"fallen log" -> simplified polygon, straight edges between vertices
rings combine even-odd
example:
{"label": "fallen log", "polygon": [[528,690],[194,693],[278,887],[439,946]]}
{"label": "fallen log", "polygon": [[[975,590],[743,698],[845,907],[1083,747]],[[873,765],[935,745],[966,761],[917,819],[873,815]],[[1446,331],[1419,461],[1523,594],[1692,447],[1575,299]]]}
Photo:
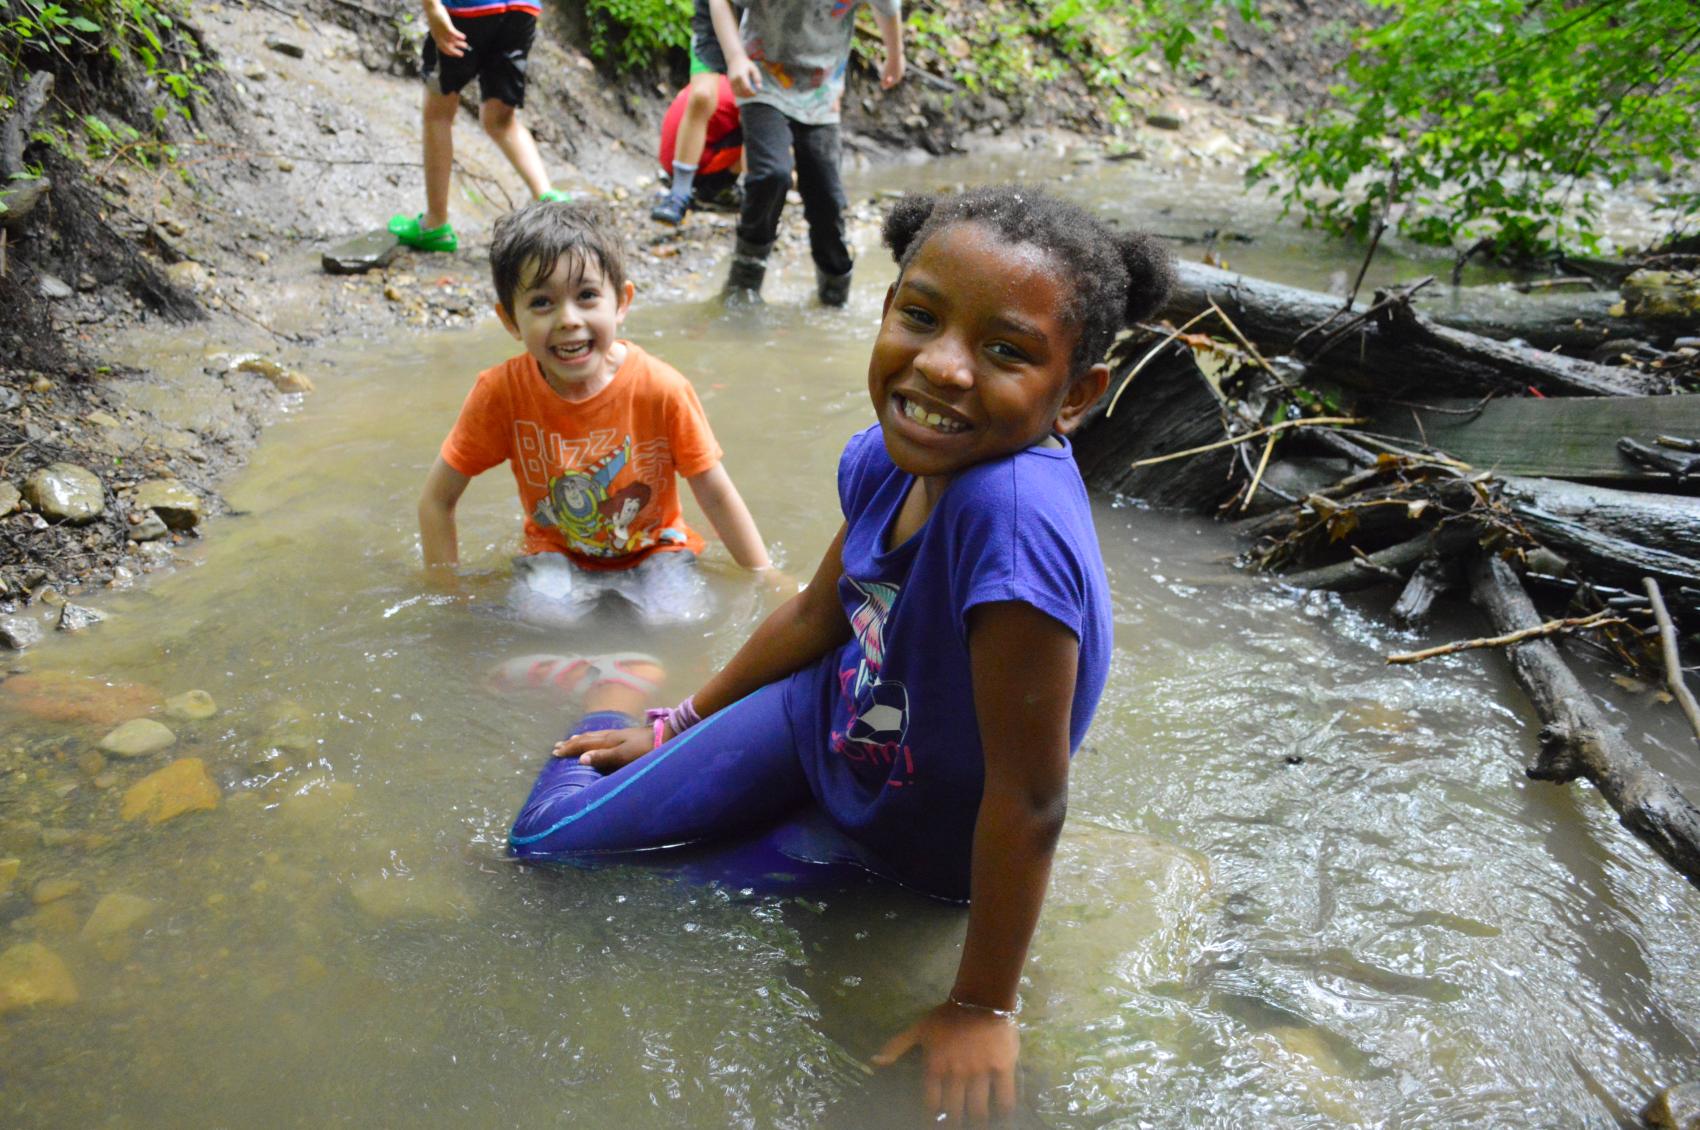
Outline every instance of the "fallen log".
{"label": "fallen log", "polygon": [[1700,498],[1637,493],[1543,479],[1507,478],[1503,496],[1513,515],[1531,535],[1585,576],[1631,590],[1639,588],[1643,577],[1650,576],[1679,590],[1700,584]]}
{"label": "fallen log", "polygon": [[1329,295],[1254,279],[1196,263],[1177,263],[1177,283],[1161,315],[1179,325],[1216,302],[1243,332],[1269,352],[1289,352],[1307,364],[1307,379],[1321,379],[1386,395],[1401,395],[1418,390],[1431,395],[1473,395],[1521,393],[1531,386],[1549,394],[1606,396],[1641,395],[1663,391],[1663,383],[1627,370],[1502,342],[1437,324],[1411,311],[1406,303],[1397,301],[1349,330],[1343,338],[1331,337],[1326,329],[1305,336],[1313,327],[1340,320],[1342,301]]}
{"label": "fallen log", "polygon": [[1507,285],[1455,288],[1441,293],[1425,292],[1415,301],[1420,312],[1440,325],[1499,340],[1521,339],[1537,349],[1562,351],[1573,356],[1590,357],[1607,342],[1632,339],[1667,348],[1684,330],[1675,321],[1611,314],[1611,308],[1622,301],[1616,290],[1553,290],[1524,294]]}
{"label": "fallen log", "polygon": [[54,87],[54,76],[47,71],[32,74],[4,122],[0,124],[0,204],[5,206],[0,215],[0,225],[11,227],[23,220],[53,187],[46,177],[26,177],[23,153],[31,137],[35,118],[45,107]]}
{"label": "fallen log", "polygon": [[[1549,640],[1539,639],[1515,645],[1506,651],[1517,678],[1542,721],[1539,753],[1525,771],[1533,779],[1563,783],[1586,776],[1618,814],[1621,822],[1695,885],[1700,887],[1700,812],[1665,778],[1649,766],[1608,721]],[[1530,629],[1544,623],[1510,567],[1496,556],[1483,552],[1476,555],[1469,568],[1472,600],[1501,634]]]}
{"label": "fallen log", "polygon": [[[1132,466],[1137,462],[1215,443],[1227,436],[1225,405],[1186,347],[1170,344],[1140,370],[1110,416],[1108,396],[1101,398],[1071,439],[1084,479],[1094,489],[1139,499],[1159,508],[1209,511],[1232,492],[1236,455],[1232,449],[1219,448],[1154,465]],[[1145,350],[1136,350],[1118,366],[1109,388],[1115,391]]]}

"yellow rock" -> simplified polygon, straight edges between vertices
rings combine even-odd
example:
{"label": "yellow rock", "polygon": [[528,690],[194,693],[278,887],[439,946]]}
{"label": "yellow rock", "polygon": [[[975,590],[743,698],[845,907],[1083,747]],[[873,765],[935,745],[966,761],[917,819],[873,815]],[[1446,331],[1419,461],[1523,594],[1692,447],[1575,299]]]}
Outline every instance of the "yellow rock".
{"label": "yellow rock", "polygon": [[8,891],[19,873],[21,866],[21,860],[15,857],[0,859],[0,896]]}
{"label": "yellow rock", "polygon": [[84,940],[91,941],[126,933],[149,917],[156,908],[156,904],[145,898],[122,892],[113,892],[102,897],[81,930],[81,936]]}
{"label": "yellow rock", "polygon": [[77,893],[82,887],[82,883],[78,880],[70,878],[51,878],[42,880],[35,885],[31,892],[31,901],[38,906],[49,904]]}
{"label": "yellow rock", "polygon": [[80,997],[74,979],[62,960],[49,948],[38,942],[28,942],[14,946],[0,954],[0,1015],[39,1004],[67,1004],[76,1002]]}
{"label": "yellow rock", "polygon": [[123,820],[130,821],[145,815],[150,824],[159,824],[191,811],[216,809],[222,794],[200,758],[185,758],[174,762],[139,781],[124,793],[120,814]]}
{"label": "yellow rock", "polygon": [[61,901],[48,904],[34,913],[14,920],[14,925],[35,934],[69,935],[75,933],[79,925],[79,914],[70,902]]}

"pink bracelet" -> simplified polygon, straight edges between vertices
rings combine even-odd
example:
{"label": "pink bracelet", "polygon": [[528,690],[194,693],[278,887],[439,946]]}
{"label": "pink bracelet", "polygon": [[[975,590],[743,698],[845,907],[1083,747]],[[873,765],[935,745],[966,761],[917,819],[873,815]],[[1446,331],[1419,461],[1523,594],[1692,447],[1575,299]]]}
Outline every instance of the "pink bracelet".
{"label": "pink bracelet", "polygon": [[672,711],[666,708],[652,708],[646,711],[645,719],[653,724],[653,742],[652,749],[660,747],[664,742],[665,728]]}

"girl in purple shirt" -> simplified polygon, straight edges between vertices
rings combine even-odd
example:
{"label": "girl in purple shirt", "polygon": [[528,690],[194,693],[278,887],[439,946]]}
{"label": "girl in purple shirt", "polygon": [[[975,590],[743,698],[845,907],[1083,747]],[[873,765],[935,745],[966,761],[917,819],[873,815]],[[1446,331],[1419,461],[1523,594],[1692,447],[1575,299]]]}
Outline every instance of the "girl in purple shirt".
{"label": "girl in purple shirt", "polygon": [[919,1045],[925,1057],[925,1099],[933,1112],[982,1119],[1015,1104],[1017,987],[1065,815],[1069,759],[1087,730],[1107,674],[1112,637],[1107,585],[1083,484],[1065,438],[1105,390],[1110,372],[1101,359],[1118,329],[1160,306],[1173,277],[1166,256],[1149,237],[1118,235],[1077,207],[1020,185],[899,201],[882,233],[899,264],[869,364],[869,390],[879,423],[850,440],[837,473],[845,520],[807,588],[773,613],[723,669],[676,709],[653,711],[649,727],[614,713],[591,714],[555,751],[509,835],[513,853],[542,861],[755,833],[805,811],[843,840],[848,856],[872,871],[943,897],[969,899],[968,930],[955,982],[944,1001],[886,1044],[875,1062],[889,1063]]}

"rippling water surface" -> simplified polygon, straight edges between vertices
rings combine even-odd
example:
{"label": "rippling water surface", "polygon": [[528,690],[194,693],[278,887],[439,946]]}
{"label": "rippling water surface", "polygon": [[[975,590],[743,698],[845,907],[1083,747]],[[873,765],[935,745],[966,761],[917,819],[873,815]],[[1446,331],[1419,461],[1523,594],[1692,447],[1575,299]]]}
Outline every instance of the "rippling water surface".
{"label": "rippling water surface", "polygon": [[[320,390],[270,431],[228,494],[234,508],[176,572],[105,602],[107,624],[29,653],[29,670],[212,694],[220,710],[151,760],[94,765],[87,757],[104,725],[44,721],[7,707],[0,798],[21,875],[0,902],[0,947],[37,941],[64,961],[81,999],[0,1017],[0,1105],[6,1126],[261,1125],[915,1126],[913,1071],[871,1075],[861,1064],[882,1041],[950,985],[962,913],[876,884],[777,895],[687,884],[654,869],[520,870],[502,859],[504,829],[566,714],[555,705],[496,697],[481,682],[491,665],[524,652],[639,646],[661,655],[687,687],[728,654],[770,606],[716,548],[704,562],[721,608],[704,629],[644,637],[611,620],[569,637],[525,629],[497,615],[520,518],[506,471],[477,480],[459,510],[468,595],[433,597],[419,583],[414,506],[422,476],[474,373],[513,348],[492,322],[475,331],[326,348],[305,364]],[[1654,1090],[1700,1073],[1700,897],[1623,829],[1591,790],[1524,781],[1535,725],[1495,656],[1464,656],[1387,669],[1383,654],[1476,632],[1462,619],[1419,636],[1391,631],[1381,606],[1286,593],[1228,567],[1235,545],[1212,524],[1103,502],[1098,521],[1116,598],[1117,646],[1111,685],[1073,774],[1070,820],[1023,991],[1025,1126],[1620,1126]],[[871,420],[861,382],[886,271],[869,247],[849,311],[808,310],[803,267],[781,274],[768,309],[731,315],[707,303],[638,303],[628,333],[695,379],[738,482],[789,570],[806,577],[838,522],[832,474],[843,438]],[[220,807],[151,827],[118,819],[123,789],[173,757],[200,757],[222,789]],[[1615,689],[1609,707],[1634,740],[1694,790],[1700,778],[1688,739],[1646,696]],[[1200,192],[1102,175],[1074,185],[1099,207],[1131,217]],[[1313,286],[1344,266],[1313,244],[1276,233],[1266,259]],[[152,903],[140,925],[105,938],[84,926],[98,901],[117,892]],[[864,178],[863,191],[984,173],[949,164]],[[81,886],[39,907],[27,894],[58,878]]]}

